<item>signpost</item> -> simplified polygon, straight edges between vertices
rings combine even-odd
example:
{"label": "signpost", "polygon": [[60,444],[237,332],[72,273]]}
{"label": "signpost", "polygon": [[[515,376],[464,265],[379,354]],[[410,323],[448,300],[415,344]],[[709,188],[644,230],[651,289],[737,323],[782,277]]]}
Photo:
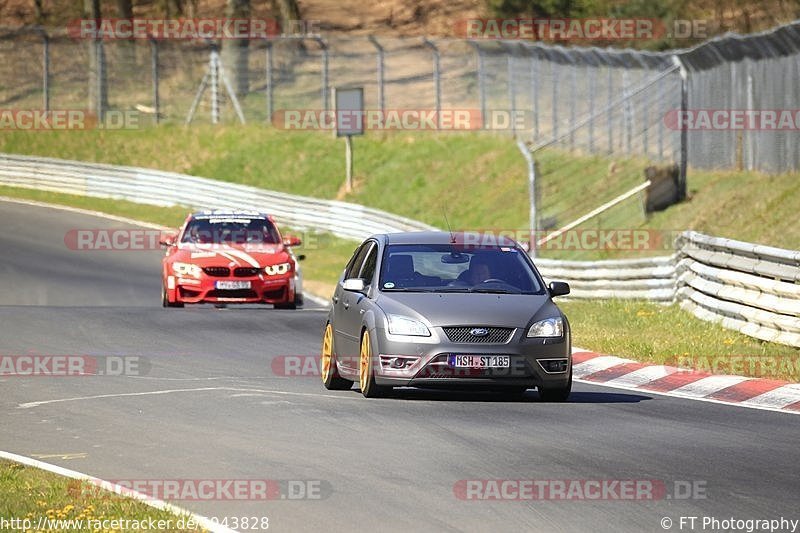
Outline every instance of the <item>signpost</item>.
{"label": "signpost", "polygon": [[364,135],[364,118],[363,87],[353,88],[334,88],[335,101],[336,137],[345,137],[345,153],[346,175],[345,190],[352,193],[352,168],[353,164],[352,141],[352,135]]}

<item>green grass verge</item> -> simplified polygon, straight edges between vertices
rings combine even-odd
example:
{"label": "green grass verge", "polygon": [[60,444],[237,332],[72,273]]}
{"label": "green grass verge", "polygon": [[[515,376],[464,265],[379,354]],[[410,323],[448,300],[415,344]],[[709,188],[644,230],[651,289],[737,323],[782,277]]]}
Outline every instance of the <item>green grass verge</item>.
{"label": "green grass verge", "polygon": [[[190,531],[206,531],[191,523],[188,515],[180,516],[151,507],[139,501],[101,490],[93,485],[64,477],[36,468],[30,467],[14,462],[0,459],[0,517],[6,520],[18,519],[18,528],[12,522],[2,529],[33,532],[41,519],[44,526],[46,518],[52,526],[58,523],[60,527],[44,527],[41,531],[95,531],[108,533],[119,530],[111,527],[120,524],[97,522],[107,520],[127,520],[129,525],[135,525],[135,520],[146,526],[151,523],[172,526],[162,529],[175,532]],[[73,520],[72,527],[67,523],[55,520]],[[22,525],[24,520],[30,520],[24,525],[32,525],[26,529]],[[81,527],[74,520],[82,520]]]}
{"label": "green grass verge", "polygon": [[[341,191],[344,173],[344,143],[327,132],[282,131],[260,125],[214,126],[198,124],[189,128],[173,125],[126,131],[99,130],[30,132],[13,131],[0,134],[1,152],[38,155],[162,169],[321,198],[336,198],[382,209],[444,228],[443,208],[454,228],[524,230],[528,225],[528,189],[524,160],[509,137],[478,133],[374,132],[354,139],[355,191],[347,194]],[[800,248],[800,226],[794,222],[794,207],[800,203],[800,180],[797,173],[772,176],[742,172],[689,171],[689,201],[644,219],[639,199],[632,199],[585,224],[580,228],[678,230],[692,229],[710,234],[794,249]],[[611,161],[602,157],[586,157],[549,149],[536,154],[541,185],[541,215],[559,214],[557,224],[563,224],[643,179],[644,160]],[[598,258],[664,254],[662,249],[643,251],[574,250],[543,252],[547,257]]]}

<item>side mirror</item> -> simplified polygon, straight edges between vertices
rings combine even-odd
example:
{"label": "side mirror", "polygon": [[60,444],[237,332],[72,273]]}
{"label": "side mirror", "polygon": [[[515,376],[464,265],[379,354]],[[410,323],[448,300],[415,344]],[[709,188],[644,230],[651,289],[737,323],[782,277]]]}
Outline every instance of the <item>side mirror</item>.
{"label": "side mirror", "polygon": [[302,244],[302,243],[301,239],[295,236],[288,235],[284,237],[282,242],[284,246],[289,247],[298,246]]}
{"label": "side mirror", "polygon": [[565,282],[553,281],[548,286],[548,291],[551,297],[561,296],[570,294],[570,289],[569,284]]}
{"label": "side mirror", "polygon": [[173,232],[162,233],[159,242],[160,245],[169,247],[174,245],[177,238],[177,234]]}
{"label": "side mirror", "polygon": [[306,259],[306,255],[304,254],[299,254],[296,256],[296,260],[298,261],[302,261]]}
{"label": "side mirror", "polygon": [[364,280],[356,278],[351,278],[343,281],[342,286],[344,290],[354,292],[363,292],[365,287]]}

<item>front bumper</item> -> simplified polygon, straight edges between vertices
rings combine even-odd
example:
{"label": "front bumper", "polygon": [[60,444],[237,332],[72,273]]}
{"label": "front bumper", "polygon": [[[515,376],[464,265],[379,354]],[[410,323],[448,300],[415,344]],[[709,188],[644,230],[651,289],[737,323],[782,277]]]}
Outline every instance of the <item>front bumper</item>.
{"label": "front bumper", "polygon": [[[569,380],[572,363],[570,334],[568,327],[561,338],[525,338],[525,328],[516,328],[508,343],[473,343],[451,342],[440,328],[432,328],[431,337],[411,337],[390,335],[385,329],[377,328],[372,334],[376,344],[373,348],[373,353],[378,354],[373,362],[376,383],[381,385],[423,387],[484,387],[491,388],[514,387],[544,387],[553,388],[566,386]],[[451,366],[448,357],[452,355],[496,355],[509,356],[510,368],[468,369]]]}
{"label": "front bumper", "polygon": [[[295,281],[294,272],[279,276],[227,277],[218,277],[204,276],[199,279],[169,276],[167,280],[167,290],[172,292],[171,296],[173,301],[190,304],[197,303],[257,303],[280,304],[295,302]],[[250,281],[250,288],[238,289],[219,289],[215,286],[217,281]]]}

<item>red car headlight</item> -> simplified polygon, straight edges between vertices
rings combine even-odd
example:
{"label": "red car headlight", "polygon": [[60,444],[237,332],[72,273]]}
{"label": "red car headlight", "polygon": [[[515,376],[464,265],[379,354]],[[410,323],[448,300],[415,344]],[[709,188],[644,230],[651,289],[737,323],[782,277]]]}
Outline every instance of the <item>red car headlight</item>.
{"label": "red car headlight", "polygon": [[266,266],[264,270],[266,274],[272,276],[285,274],[291,270],[292,264],[287,262],[274,265]]}

